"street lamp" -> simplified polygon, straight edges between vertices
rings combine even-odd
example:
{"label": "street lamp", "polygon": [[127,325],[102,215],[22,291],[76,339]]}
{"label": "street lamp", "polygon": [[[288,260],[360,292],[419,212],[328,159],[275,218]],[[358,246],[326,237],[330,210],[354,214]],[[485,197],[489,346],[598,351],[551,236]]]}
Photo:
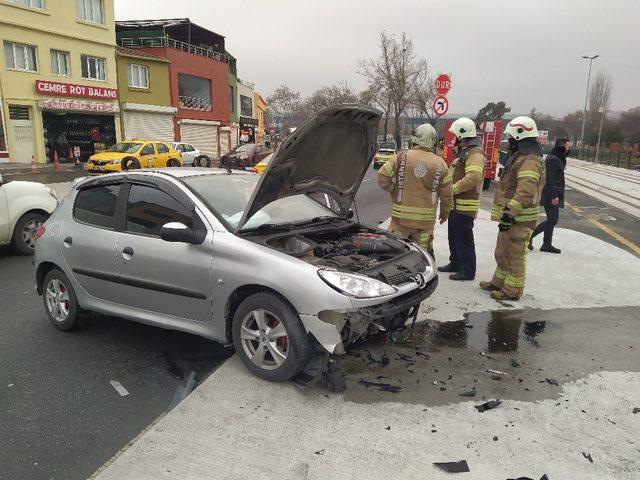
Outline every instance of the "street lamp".
{"label": "street lamp", "polygon": [[589,92],[590,78],[593,59],[598,59],[599,55],[595,55],[591,56],[582,56],[582,59],[589,59],[589,66],[587,84],[583,113],[583,117],[581,137],[581,158],[584,151],[584,136],[586,120],[586,114],[587,104]]}

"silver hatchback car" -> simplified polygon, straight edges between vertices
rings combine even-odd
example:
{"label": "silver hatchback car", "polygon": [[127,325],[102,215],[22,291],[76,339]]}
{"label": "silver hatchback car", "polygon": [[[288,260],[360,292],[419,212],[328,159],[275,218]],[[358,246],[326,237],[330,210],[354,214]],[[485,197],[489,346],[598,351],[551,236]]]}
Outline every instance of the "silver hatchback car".
{"label": "silver hatchback car", "polygon": [[[437,279],[432,258],[415,244],[382,230],[350,221],[350,206],[375,153],[376,135],[380,114],[376,109],[354,105],[345,105],[324,110],[303,124],[281,144],[263,175],[216,169],[168,169],[140,172],[126,172],[78,181],[45,224],[36,243],[36,286],[52,324],[65,331],[76,327],[81,313],[93,311],[194,334],[234,345],[245,366],[260,377],[278,381],[288,379],[304,369],[316,349],[342,355],[347,345],[377,332],[402,328],[436,287]],[[315,198],[332,198],[331,208]]]}

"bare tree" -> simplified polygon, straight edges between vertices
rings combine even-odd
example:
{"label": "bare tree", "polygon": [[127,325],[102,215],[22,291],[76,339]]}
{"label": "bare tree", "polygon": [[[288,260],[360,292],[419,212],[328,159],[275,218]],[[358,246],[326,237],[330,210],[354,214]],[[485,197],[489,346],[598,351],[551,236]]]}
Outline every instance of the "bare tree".
{"label": "bare tree", "polygon": [[596,75],[589,92],[589,111],[593,119],[597,113],[604,112],[608,109],[610,103],[613,90],[613,82],[610,76],[607,72],[600,70]]}
{"label": "bare tree", "polygon": [[401,146],[401,117],[415,96],[415,92],[422,88],[428,77],[428,66],[426,60],[416,56],[413,42],[404,32],[398,38],[383,31],[380,35],[380,53],[378,58],[361,60],[359,73],[367,79],[370,87],[376,91],[388,96],[389,102],[394,118],[394,134],[397,144]]}
{"label": "bare tree", "polygon": [[370,83],[369,87],[359,95],[359,99],[360,103],[378,108],[383,112],[383,128],[384,140],[387,137],[389,124],[389,118],[391,114],[391,100],[389,95],[385,89],[379,85],[375,85]]}
{"label": "bare tree", "polygon": [[305,112],[309,114],[313,114],[332,106],[348,103],[354,103],[358,102],[358,96],[348,87],[346,83],[325,87],[315,91],[314,93],[303,102]]}
{"label": "bare tree", "polygon": [[267,99],[270,122],[277,124],[282,128],[286,126],[296,126],[299,122],[302,116],[302,96],[300,92],[293,91],[286,85],[282,83]]}
{"label": "bare tree", "polygon": [[412,105],[420,115],[426,116],[429,120],[433,120],[432,111],[433,102],[438,95],[435,90],[433,78],[428,74],[427,77],[422,85],[418,87],[414,90],[412,101]]}

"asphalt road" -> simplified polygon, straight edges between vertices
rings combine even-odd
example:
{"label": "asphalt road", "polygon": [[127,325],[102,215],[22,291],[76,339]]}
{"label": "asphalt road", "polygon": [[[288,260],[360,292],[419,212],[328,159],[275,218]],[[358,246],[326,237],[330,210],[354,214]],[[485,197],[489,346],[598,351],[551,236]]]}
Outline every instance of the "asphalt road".
{"label": "asphalt road", "polygon": [[[0,364],[0,475],[0,479],[78,479],[87,477],[157,418],[170,408],[175,394],[186,382],[186,377],[193,370],[201,380],[212,372],[229,353],[215,343],[194,336],[93,314],[81,330],[73,333],[60,332],[51,326],[45,315],[40,297],[34,294],[31,258],[14,255],[8,248],[0,248]],[[589,221],[595,217],[635,244],[640,246],[639,222],[577,191],[568,191],[567,196],[570,205],[580,207],[581,214],[569,207],[561,213],[560,226],[585,232],[628,250],[629,248]],[[378,188],[375,170],[370,168],[357,195],[356,210],[361,223],[376,225],[388,218],[390,209],[389,195]],[[10,180],[33,180],[48,183],[68,182],[84,172],[73,171],[9,176]],[[119,381],[130,394],[123,397],[111,386],[110,381]],[[483,194],[483,208],[489,206],[494,193],[490,190]]]}

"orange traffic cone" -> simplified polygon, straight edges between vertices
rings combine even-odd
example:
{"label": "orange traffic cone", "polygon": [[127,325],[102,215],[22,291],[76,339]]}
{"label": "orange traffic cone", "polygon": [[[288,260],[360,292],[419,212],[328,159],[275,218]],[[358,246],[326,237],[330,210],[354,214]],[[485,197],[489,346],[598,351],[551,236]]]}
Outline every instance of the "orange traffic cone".
{"label": "orange traffic cone", "polygon": [[30,172],[31,174],[35,174],[38,173],[36,166],[35,158],[34,155],[32,155]]}
{"label": "orange traffic cone", "polygon": [[60,164],[58,155],[57,151],[58,150],[54,151],[54,166],[53,170],[56,171],[61,171],[61,166]]}

